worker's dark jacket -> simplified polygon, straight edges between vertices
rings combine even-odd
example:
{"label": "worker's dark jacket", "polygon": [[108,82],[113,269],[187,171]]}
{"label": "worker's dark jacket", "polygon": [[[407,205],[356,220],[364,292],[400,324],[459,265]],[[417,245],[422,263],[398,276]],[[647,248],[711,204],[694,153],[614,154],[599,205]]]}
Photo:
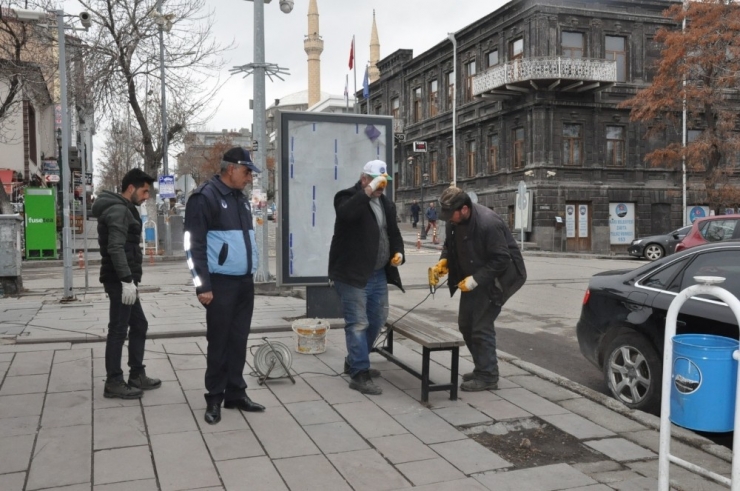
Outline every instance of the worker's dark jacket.
{"label": "worker's dark jacket", "polygon": [[[334,206],[336,213],[336,218],[329,256],[329,278],[357,288],[364,288],[372,274],[378,252],[380,233],[378,223],[370,204],[370,199],[359,181],[352,187],[338,192],[334,198]],[[380,195],[380,200],[385,211],[386,222],[390,253],[389,261],[385,267],[387,282],[403,290],[398,268],[390,265],[390,259],[397,253],[403,254],[405,263],[404,244],[397,224],[395,205],[384,195]]]}
{"label": "worker's dark jacket", "polygon": [[210,275],[215,274],[234,276],[244,276],[256,273],[259,260],[252,220],[251,209],[249,201],[242,191],[231,188],[222,182],[220,176],[216,176],[197,188],[188,199],[185,217],[185,248],[194,282],[198,294],[212,291]]}
{"label": "worker's dark jacket", "polygon": [[142,260],[141,239],[142,225],[140,216],[134,204],[120,195],[109,191],[103,191],[95,201],[92,207],[92,215],[98,219],[97,231],[101,257],[100,283],[113,283],[121,281],[140,283],[142,276]]}
{"label": "worker's dark jacket", "polygon": [[[480,204],[473,204],[468,229],[468,236],[462,239],[467,251],[466,255],[472,263],[464,269],[474,272],[473,277],[478,285],[476,288],[486,288],[490,298],[498,305],[502,305],[526,282],[526,271],[522,255],[509,229],[498,214]],[[458,283],[464,279],[458,259],[456,232],[456,226],[448,222],[446,226],[446,237],[441,258],[446,258],[448,262],[449,276],[448,285],[452,296],[457,289]]]}

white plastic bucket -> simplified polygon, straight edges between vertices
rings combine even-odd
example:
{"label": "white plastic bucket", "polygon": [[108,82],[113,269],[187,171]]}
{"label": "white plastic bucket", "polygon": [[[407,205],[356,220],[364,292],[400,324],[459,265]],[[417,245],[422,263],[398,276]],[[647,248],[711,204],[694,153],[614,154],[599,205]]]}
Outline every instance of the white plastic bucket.
{"label": "white plastic bucket", "polygon": [[325,352],[326,348],[326,335],[331,326],[326,319],[298,319],[292,323],[292,328],[296,335],[296,352],[306,354],[316,354]]}

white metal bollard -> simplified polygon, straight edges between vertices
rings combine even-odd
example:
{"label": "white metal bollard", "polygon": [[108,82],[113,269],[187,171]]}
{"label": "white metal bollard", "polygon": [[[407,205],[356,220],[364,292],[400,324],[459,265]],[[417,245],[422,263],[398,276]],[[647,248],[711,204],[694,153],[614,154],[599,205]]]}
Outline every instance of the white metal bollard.
{"label": "white metal bollard", "polygon": [[[724,277],[702,276],[695,276],[697,284],[684,289],[671,303],[666,317],[663,362],[659,463],[659,491],[669,491],[670,484],[669,480],[670,462],[691,471],[731,487],[731,491],[740,491],[740,463],[733,452],[731,479],[708,470],[670,454],[671,427],[670,414],[671,378],[673,367],[673,338],[676,333],[676,322],[681,306],[693,296],[704,294],[713,296],[725,302],[734,313],[740,326],[740,301],[733,294],[717,285],[725,281]],[[738,410],[740,406],[740,364],[736,380],[737,388],[735,405],[733,445],[733,449],[740,449],[740,415]],[[735,360],[740,360],[740,352],[736,349],[732,355]]]}

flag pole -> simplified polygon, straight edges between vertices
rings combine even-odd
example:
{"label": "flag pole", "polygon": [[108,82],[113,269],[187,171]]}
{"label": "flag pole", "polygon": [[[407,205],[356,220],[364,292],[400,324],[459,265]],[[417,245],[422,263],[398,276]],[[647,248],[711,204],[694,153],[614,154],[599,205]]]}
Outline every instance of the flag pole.
{"label": "flag pole", "polygon": [[353,35],[352,45],[353,59],[354,82],[354,90],[353,97],[354,105],[353,109],[356,114],[358,111],[357,88],[356,65],[355,60],[356,62],[356,57],[354,52],[355,42],[355,35]]}
{"label": "flag pole", "polygon": [[349,98],[348,95],[348,74],[346,74],[345,89],[345,96],[346,108],[346,112],[348,112],[348,102]]}

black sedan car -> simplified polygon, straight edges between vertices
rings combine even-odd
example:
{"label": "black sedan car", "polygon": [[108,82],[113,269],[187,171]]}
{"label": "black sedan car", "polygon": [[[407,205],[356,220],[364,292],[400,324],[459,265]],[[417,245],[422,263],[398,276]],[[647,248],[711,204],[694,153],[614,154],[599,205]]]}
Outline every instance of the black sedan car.
{"label": "black sedan car", "polygon": [[[720,276],[726,278],[721,286],[740,298],[740,240],[699,246],[680,252],[635,269],[604,272],[592,277],[583,300],[582,312],[577,327],[577,337],[582,354],[603,372],[604,379],[611,393],[620,401],[631,408],[657,413],[660,407],[663,343],[666,317],[669,306],[679,292],[695,283],[694,276]],[[677,323],[677,334],[693,333],[714,334],[738,339],[738,322],[729,307],[721,301],[703,295],[691,299],[682,306]]]}
{"label": "black sedan car", "polygon": [[676,246],[688,233],[693,226],[689,225],[665,234],[661,235],[650,236],[633,240],[628,249],[628,253],[633,256],[644,258],[653,261],[674,253]]}

